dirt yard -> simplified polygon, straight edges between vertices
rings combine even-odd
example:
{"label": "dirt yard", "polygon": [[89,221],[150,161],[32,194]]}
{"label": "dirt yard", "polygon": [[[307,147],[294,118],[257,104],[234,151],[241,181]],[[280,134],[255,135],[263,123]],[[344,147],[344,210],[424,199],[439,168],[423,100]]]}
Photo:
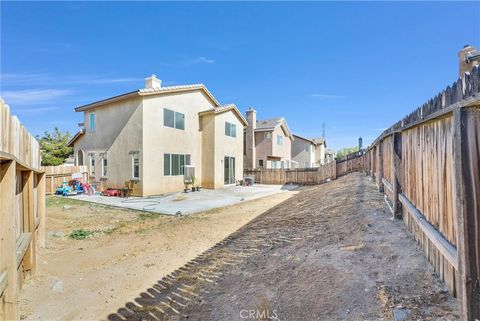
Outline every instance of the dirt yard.
{"label": "dirt yard", "polygon": [[[369,179],[356,172],[324,185],[302,189],[300,193],[269,210],[212,248],[169,275],[152,283],[136,296],[130,297],[122,307],[107,317],[110,321],[133,320],[229,320],[286,320],[290,321],[333,320],[458,320],[456,302],[436,276],[418,246],[409,235],[402,221],[390,219],[382,197]],[[110,292],[106,286],[104,299],[108,300]],[[150,270],[140,267],[137,274]]]}
{"label": "dirt yard", "polygon": [[[21,292],[20,305],[21,318],[31,320],[95,320],[106,319],[107,315],[167,274],[182,266],[226,237],[265,211],[298,193],[293,191],[279,194],[222,208],[182,217],[174,217],[128,210],[116,209],[63,198],[52,197],[47,199],[47,248],[40,250],[38,278],[27,282]],[[73,239],[68,235],[77,230],[76,237],[86,239]]]}

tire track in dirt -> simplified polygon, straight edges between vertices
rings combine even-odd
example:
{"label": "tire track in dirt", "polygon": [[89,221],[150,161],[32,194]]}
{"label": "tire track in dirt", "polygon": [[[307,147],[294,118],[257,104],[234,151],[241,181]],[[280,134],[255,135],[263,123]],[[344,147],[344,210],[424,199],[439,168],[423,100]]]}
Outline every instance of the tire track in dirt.
{"label": "tire track in dirt", "polygon": [[[398,264],[411,264],[417,273],[414,279],[425,278],[434,284],[434,290],[442,291],[441,283],[431,277],[426,262],[413,241],[406,236],[406,231],[399,221],[392,223],[385,211],[382,196],[362,174],[352,174],[327,184],[305,188],[298,194],[266,212],[182,267],[166,276],[115,313],[108,316],[109,321],[152,320],[269,320],[388,320],[391,316],[393,298],[402,295],[402,284],[397,284],[396,279],[409,283],[409,270],[399,276],[392,272]],[[453,310],[449,297],[444,295],[445,310],[449,313]],[[241,311],[261,311],[261,314],[249,315]],[[411,253],[402,253],[400,247],[412,248]],[[442,309],[433,311],[429,314],[443,313]]]}

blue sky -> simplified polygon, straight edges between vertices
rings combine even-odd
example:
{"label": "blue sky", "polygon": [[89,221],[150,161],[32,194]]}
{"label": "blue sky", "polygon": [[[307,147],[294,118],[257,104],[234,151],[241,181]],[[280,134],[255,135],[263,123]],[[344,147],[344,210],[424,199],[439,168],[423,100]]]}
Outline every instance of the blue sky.
{"label": "blue sky", "polygon": [[154,72],[166,85],[204,83],[221,103],[235,103],[243,113],[250,106],[258,110],[258,118],[286,117],[292,132],[309,137],[321,136],[324,122],[328,147],[338,148],[356,145],[359,135],[368,144],[385,129],[456,80],[458,73],[457,53],[465,44],[480,45],[480,2],[265,2],[261,3],[247,2],[135,2],[9,2],[1,1],[1,94],[13,111],[34,135],[57,126],[74,134],[83,115],[72,110],[76,106],[144,87],[143,79]]}

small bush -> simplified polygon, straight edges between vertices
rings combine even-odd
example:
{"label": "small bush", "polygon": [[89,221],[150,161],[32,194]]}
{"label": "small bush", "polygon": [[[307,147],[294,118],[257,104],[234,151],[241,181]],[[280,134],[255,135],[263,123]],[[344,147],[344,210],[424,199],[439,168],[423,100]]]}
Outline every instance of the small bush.
{"label": "small bush", "polygon": [[81,240],[85,239],[90,236],[93,235],[93,232],[91,231],[80,229],[76,230],[75,230],[69,234],[69,237],[76,240]]}
{"label": "small bush", "polygon": [[143,213],[138,214],[137,219],[137,220],[142,221],[149,220],[153,220],[158,218],[162,216],[161,215],[157,213],[145,212]]}

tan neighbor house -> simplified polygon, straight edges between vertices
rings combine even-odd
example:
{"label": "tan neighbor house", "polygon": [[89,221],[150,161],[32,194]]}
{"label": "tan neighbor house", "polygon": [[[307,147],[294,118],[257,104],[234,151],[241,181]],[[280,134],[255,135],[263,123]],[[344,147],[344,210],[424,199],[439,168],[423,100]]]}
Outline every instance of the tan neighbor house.
{"label": "tan neighbor house", "polygon": [[245,168],[290,168],[295,167],[295,163],[291,161],[291,149],[293,138],[285,118],[278,118],[263,120],[256,120],[256,110],[250,108],[246,113],[248,123],[245,132],[245,145],[244,154],[245,152],[244,165]]}
{"label": "tan neighbor house", "polygon": [[243,174],[243,132],[246,120],[234,105],[221,105],[203,84],[163,87],[159,79],[153,75],[145,80],[145,88],[75,108],[75,111],[84,113],[84,128],[72,138],[69,144],[74,147],[75,161],[77,165],[88,165],[91,180],[105,188],[111,187],[116,188],[123,187],[127,181],[134,181],[134,195],[145,196],[180,191],[184,188],[184,166],[189,165],[195,167],[195,178],[199,186],[206,188],[220,188],[241,179]]}
{"label": "tan neighbor house", "polygon": [[310,139],[305,138],[301,136],[294,134],[294,140],[292,144],[292,159],[298,163],[298,168],[311,168],[315,167],[315,152],[316,144]]}
{"label": "tan neighbor house", "polygon": [[298,168],[311,168],[318,167],[329,162],[326,157],[326,142],[324,138],[318,138],[310,139],[294,134],[293,133],[294,140],[292,144],[292,160],[298,163]]}
{"label": "tan neighbor house", "polygon": [[323,165],[327,163],[326,160],[325,154],[326,148],[326,142],[325,138],[314,138],[312,140],[315,146],[315,167],[317,167]]}

